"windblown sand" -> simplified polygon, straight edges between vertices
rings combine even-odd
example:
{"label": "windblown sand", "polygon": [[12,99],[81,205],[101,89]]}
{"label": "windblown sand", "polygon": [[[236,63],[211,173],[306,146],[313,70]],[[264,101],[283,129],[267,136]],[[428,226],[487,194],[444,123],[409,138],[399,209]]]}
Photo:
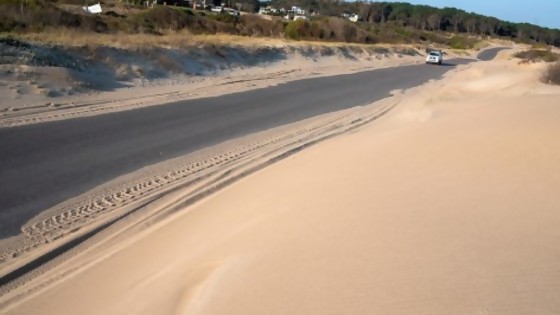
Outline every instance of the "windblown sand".
{"label": "windblown sand", "polygon": [[4,305],[3,314],[503,314],[558,314],[560,310],[560,173],[560,88],[537,83],[542,64],[521,65],[504,57],[494,62],[481,62],[462,67],[440,80],[399,95],[400,104],[389,114],[353,132],[323,142],[260,171],[124,241],[115,242],[77,256],[35,280],[42,287],[14,301]]}
{"label": "windblown sand", "polygon": [[[214,96],[266,87],[300,79],[354,72],[423,62],[423,55],[403,55],[398,52],[401,47],[380,47],[363,50],[359,47],[352,49],[347,47],[333,48],[317,45],[297,45],[282,43],[277,47],[262,47],[268,54],[259,55],[258,50],[246,48],[245,55],[238,56],[243,49],[239,48],[229,57],[232,47],[224,46],[221,52],[203,50],[192,56],[176,57],[179,52],[163,50],[156,53],[164,60],[171,57],[177,65],[164,67],[160,64],[154,64],[153,56],[146,57],[133,51],[108,51],[105,59],[114,61],[109,70],[100,65],[96,67],[83,65],[85,71],[79,71],[64,67],[0,64],[0,127],[17,126],[42,122],[88,116],[198,98]],[[55,61],[62,62],[71,57],[59,56],[53,53]],[[464,57],[473,57],[477,51],[468,51]],[[196,73],[181,73],[182,68],[187,68]],[[102,57],[91,57],[99,62]]]}

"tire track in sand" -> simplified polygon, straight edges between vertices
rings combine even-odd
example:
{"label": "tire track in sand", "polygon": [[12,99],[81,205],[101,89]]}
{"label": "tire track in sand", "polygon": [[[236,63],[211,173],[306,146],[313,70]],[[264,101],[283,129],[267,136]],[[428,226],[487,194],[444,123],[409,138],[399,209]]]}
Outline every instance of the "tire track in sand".
{"label": "tire track in sand", "polygon": [[[22,228],[22,234],[19,239],[0,253],[0,293],[9,292],[32,280],[36,275],[32,272],[49,262],[58,259],[65,260],[59,257],[93,237],[117,222],[125,222],[129,227],[140,224],[152,224],[177,211],[181,211],[191,204],[246,176],[318,142],[354,129],[374,120],[385,114],[395,106],[395,101],[365,106],[329,114],[283,128],[262,133],[195,157],[187,156],[162,167],[140,171],[143,176],[137,176],[132,182],[128,177],[108,186],[50,209],[33,219]],[[167,202],[166,206],[154,212],[143,215],[141,220],[126,220],[131,214],[145,210],[146,206],[176,191],[180,192],[179,197]]]}

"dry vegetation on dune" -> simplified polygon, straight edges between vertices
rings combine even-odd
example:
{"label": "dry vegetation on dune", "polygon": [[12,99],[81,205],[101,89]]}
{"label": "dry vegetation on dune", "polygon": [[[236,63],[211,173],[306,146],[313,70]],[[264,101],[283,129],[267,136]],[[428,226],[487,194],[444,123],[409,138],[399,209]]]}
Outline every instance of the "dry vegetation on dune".
{"label": "dry vegetation on dune", "polygon": [[560,60],[560,55],[548,49],[530,49],[525,51],[521,51],[514,54],[514,57],[521,59],[527,62],[536,62],[540,61],[549,62],[554,62]]}
{"label": "dry vegetation on dune", "polygon": [[28,42],[40,44],[59,45],[69,47],[97,47],[138,48],[144,47],[183,48],[204,45],[233,46],[250,47],[283,47],[287,45],[296,47],[301,46],[348,47],[393,47],[397,46],[408,47],[421,46],[417,45],[392,45],[376,44],[376,45],[356,43],[330,42],[325,42],[309,40],[295,41],[283,38],[253,37],[228,34],[223,33],[213,34],[194,34],[186,30],[169,32],[160,35],[143,33],[134,35],[118,33],[94,33],[78,31],[71,29],[65,28],[58,30],[49,30],[42,32],[38,32],[0,36],[0,38],[13,38]]}
{"label": "dry vegetation on dune", "polygon": [[515,57],[521,59],[520,64],[527,63],[533,63],[540,62],[553,63],[548,65],[542,74],[541,79],[542,83],[560,85],[560,54],[551,50],[550,47],[543,47],[533,46],[533,48],[528,50],[518,52],[512,55]]}
{"label": "dry vegetation on dune", "polygon": [[548,66],[544,72],[542,77],[542,81],[545,83],[550,84],[560,85],[560,61],[557,62]]}
{"label": "dry vegetation on dune", "polygon": [[187,31],[170,32],[160,35],[142,33],[133,35],[118,33],[113,33],[103,34],[83,32],[65,28],[61,30],[51,30],[43,32],[38,32],[22,34],[16,36],[25,41],[36,43],[67,46],[86,47],[99,47],[101,46],[123,48],[159,47],[166,48],[178,48],[189,47],[207,44],[225,45],[234,44],[240,46],[271,45],[281,42],[281,39],[248,37],[226,34],[204,35],[206,34],[193,34]]}

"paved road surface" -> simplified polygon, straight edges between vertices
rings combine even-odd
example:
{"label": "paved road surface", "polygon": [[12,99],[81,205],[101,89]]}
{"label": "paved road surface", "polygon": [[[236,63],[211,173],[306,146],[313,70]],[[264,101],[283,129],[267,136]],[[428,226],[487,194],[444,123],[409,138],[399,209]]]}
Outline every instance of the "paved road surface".
{"label": "paved road surface", "polygon": [[[452,60],[444,66],[417,65],[383,69],[353,74],[302,80],[267,88],[210,98],[177,102],[153,107],[89,117],[10,128],[0,129],[0,239],[19,233],[19,227],[41,211],[117,177],[145,166],[183,155],[230,139],[326,113],[369,103],[389,96],[389,91],[417,86],[429,80],[438,78],[457,65],[470,62],[466,60]],[[492,59],[498,51],[494,49],[481,53],[481,59]],[[16,222],[13,213],[25,213]]]}

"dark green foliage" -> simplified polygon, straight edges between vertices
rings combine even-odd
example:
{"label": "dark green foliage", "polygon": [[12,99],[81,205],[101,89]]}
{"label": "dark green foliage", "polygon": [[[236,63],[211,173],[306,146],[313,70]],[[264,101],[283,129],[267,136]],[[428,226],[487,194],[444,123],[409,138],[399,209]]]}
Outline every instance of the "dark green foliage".
{"label": "dark green foliage", "polygon": [[286,38],[294,40],[298,40],[309,35],[310,29],[310,25],[307,21],[301,20],[297,20],[299,21],[294,21],[290,22],[286,25],[285,32],[285,34]]}
{"label": "dark green foliage", "polygon": [[[439,9],[429,6],[395,2],[352,2],[321,0],[274,0],[270,4],[277,8],[289,8],[293,5],[298,5],[310,12],[319,12],[319,16],[306,21],[284,22],[280,18],[266,19],[253,15],[235,16],[204,11],[193,11],[186,7],[160,6],[150,9],[139,6],[129,13],[115,13],[118,3],[109,0],[102,4],[107,12],[97,16],[70,12],[59,8],[60,3],[82,4],[81,0],[0,0],[0,32],[35,32],[47,29],[66,28],[89,32],[116,33],[150,33],[155,34],[186,29],[195,34],[208,34],[223,33],[250,36],[284,37],[296,40],[338,41],[357,43],[412,43],[423,42],[430,45],[435,44],[447,45],[454,49],[472,49],[478,41],[487,36],[506,38],[542,46],[553,45],[560,46],[560,30],[547,29],[526,23],[512,23],[452,8]],[[246,11],[253,11],[266,4],[254,0],[228,1],[231,6],[239,7]],[[361,17],[360,22],[354,23],[340,17],[342,13],[356,13]],[[128,0],[130,4],[141,3],[141,0]]]}
{"label": "dark green foliage", "polygon": [[474,47],[478,41],[469,37],[456,35],[457,36],[453,36],[447,43],[451,48],[456,49],[470,49],[474,48]]}
{"label": "dark green foliage", "polygon": [[[293,5],[298,5],[309,10],[317,12],[324,16],[339,16],[344,12],[358,14],[364,22],[392,26],[397,38],[405,39],[414,37],[408,29],[427,31],[435,31],[452,32],[457,34],[461,33],[469,35],[503,37],[529,43],[541,43],[560,47],[560,29],[550,29],[526,23],[513,23],[453,8],[445,8],[441,9],[424,5],[415,5],[399,2],[367,2],[357,1],[353,2],[318,0],[274,0],[269,3],[276,8],[289,8]],[[457,47],[471,47],[470,43],[466,41],[456,41],[452,43]],[[382,31],[378,29],[373,30],[377,34]]]}
{"label": "dark green foliage", "polygon": [[376,35],[362,28],[356,24],[341,18],[323,18],[310,21],[299,20],[287,23],[284,33],[286,38],[296,40],[313,40],[330,41],[354,43],[375,43],[379,41]]}

